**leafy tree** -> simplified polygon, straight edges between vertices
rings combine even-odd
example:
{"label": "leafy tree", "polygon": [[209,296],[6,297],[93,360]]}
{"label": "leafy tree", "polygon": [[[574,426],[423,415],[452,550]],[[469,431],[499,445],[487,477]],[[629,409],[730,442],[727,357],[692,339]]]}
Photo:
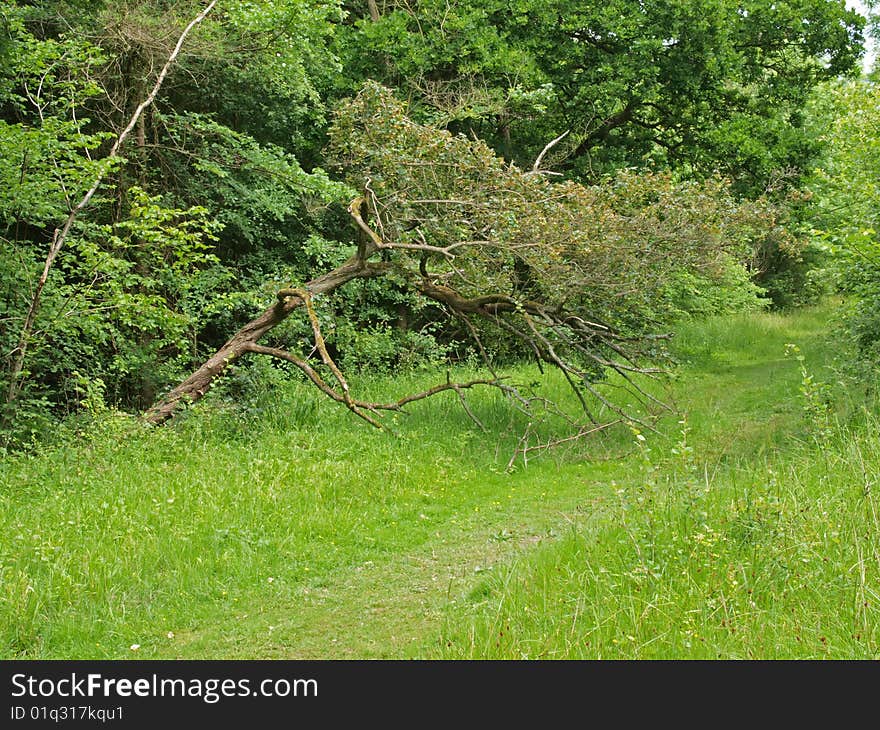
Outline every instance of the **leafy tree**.
{"label": "leafy tree", "polygon": [[[188,34],[207,16],[217,2],[211,2],[186,25],[158,74],[151,90],[137,106],[107,152],[94,161],[88,151],[95,137],[83,134],[82,127],[90,121],[76,116],[82,108],[83,80],[71,74],[71,58],[82,67],[79,52],[91,62],[90,46],[62,37],[62,44],[52,39],[40,40],[27,33],[22,22],[10,27],[28,59],[19,70],[20,93],[16,95],[14,86],[7,99],[14,111],[29,111],[34,119],[11,126],[4,137],[13,144],[24,141],[19,177],[12,200],[14,205],[18,192],[28,192],[23,182],[28,172],[29,139],[45,144],[45,155],[37,158],[53,169],[52,181],[60,190],[63,206],[59,211],[45,206],[39,210],[48,216],[44,222],[52,232],[40,273],[23,297],[24,312],[13,347],[9,350],[3,423],[7,436],[14,435],[13,420],[30,372],[25,368],[37,334],[44,338],[40,344],[56,357],[42,357],[40,363],[49,374],[56,367],[70,368],[71,363],[57,352],[60,348],[52,346],[50,334],[57,322],[75,312],[70,306],[84,290],[101,290],[95,283],[110,274],[114,293],[126,293],[132,287],[141,294],[160,278],[154,270],[144,277],[132,273],[152,257],[157,264],[164,256],[137,255],[132,266],[113,258],[116,249],[124,249],[118,237],[108,235],[106,246],[92,245],[82,235],[85,230],[78,216],[88,207],[105,178],[120,160],[119,151],[145,111],[153,103]],[[161,252],[166,241],[180,245],[164,258],[165,268],[174,271],[190,261],[189,251],[197,252],[193,259],[202,259],[200,238],[204,230],[190,235],[186,229],[169,226],[169,216],[152,216],[158,235],[150,236],[142,248]],[[133,298],[125,304],[134,304],[125,321],[143,331],[151,325],[173,331],[168,321],[149,321],[156,310],[157,300]],[[66,183],[63,162],[82,149],[88,162],[70,165],[70,169],[84,168],[88,176],[80,180],[82,192]],[[77,320],[72,328],[64,328],[64,334],[74,334],[75,348],[92,357],[83,323]],[[36,212],[13,205],[6,219],[14,220],[17,244],[22,214],[30,214],[24,225],[33,225]],[[65,303],[41,329],[37,329],[46,315],[44,301],[60,295]],[[78,249],[85,264],[79,266],[67,256],[57,263],[63,247]],[[63,133],[72,127],[78,132],[78,144],[69,145]],[[7,301],[7,310],[15,321],[18,296]],[[104,296],[97,311],[113,309],[112,297]],[[97,94],[89,73],[85,73],[86,88]],[[40,383],[44,387],[53,383],[45,372]],[[147,226],[139,229],[142,234],[152,230]],[[75,370],[72,375],[83,377]]]}
{"label": "leafy tree", "polygon": [[862,80],[826,86],[817,96],[813,109],[813,117],[818,133],[826,143],[826,155],[810,181],[814,192],[813,221],[817,244],[831,259],[839,288],[852,296],[853,310],[849,323],[863,354],[872,361],[880,357],[880,217],[880,90],[874,82]]}
{"label": "leafy tree", "polygon": [[[0,177],[6,185],[0,199],[3,224],[3,351],[8,360],[2,379],[7,402],[2,422],[7,433],[31,433],[50,409],[61,412],[78,406],[73,392],[89,381],[116,403],[139,408],[152,400],[155,390],[203,355],[199,344],[240,315],[246,322],[254,305],[237,269],[250,270],[255,260],[271,260],[278,276],[288,282],[309,263],[299,241],[308,236],[327,196],[338,197],[337,187],[320,171],[305,172],[293,155],[274,144],[272,138],[306,146],[322,106],[308,73],[326,73],[333,65],[323,62],[320,38],[332,32],[333,3],[237,3],[204,23],[202,33],[193,35],[167,76],[157,77],[188,20],[203,9],[200,3],[56,2],[26,6],[3,2],[0,101]],[[246,111],[249,131],[265,138],[261,142],[218,121],[242,122],[226,113],[230,107]],[[143,114],[137,110],[151,88],[161,92]],[[202,92],[223,84],[230,90],[225,99]],[[116,137],[119,143],[106,158],[106,146]],[[256,273],[262,287],[269,266]],[[55,264],[62,244],[69,237],[68,246]],[[253,96],[249,106],[242,103],[247,91]],[[100,193],[92,199],[97,183],[104,180]],[[87,217],[78,214],[91,201]]]}
{"label": "leafy tree", "polygon": [[[654,373],[663,348],[653,329],[665,316],[669,281],[685,275],[707,280],[720,278],[750,250],[752,237],[773,222],[772,206],[737,205],[722,181],[676,183],[670,175],[619,175],[612,184],[590,188],[574,182],[553,182],[539,168],[524,172],[498,158],[484,143],[414,122],[388,89],[369,83],[353,101],[343,106],[332,127],[331,154],[351,184],[363,190],[348,207],[357,235],[346,262],[301,286],[280,288],[273,304],[234,335],[192,375],[149,411],[147,417],[157,424],[171,417],[182,405],[200,398],[230,363],[249,353],[266,355],[296,366],[323,392],[375,425],[380,410],[400,410],[407,402],[447,390],[460,391],[478,384],[498,386],[520,403],[530,402],[496,370],[498,345],[512,340],[538,360],[562,371],[583,404],[586,420],[596,421],[592,408],[604,408],[630,419],[596,384],[614,373],[639,396],[649,399],[633,376]],[[327,295],[357,280],[371,280],[419,296],[438,316],[459,321],[484,359],[488,377],[466,383],[450,383],[386,404],[357,401],[328,348],[327,323],[335,314],[324,307]],[[257,344],[293,313],[302,313],[312,335],[310,343]],[[319,354],[319,364],[290,350],[296,345]]]}
{"label": "leafy tree", "polygon": [[452,130],[473,131],[509,159],[525,167],[550,139],[569,129],[572,134],[555,152],[567,170],[589,181],[618,167],[665,163],[711,173],[717,169],[738,181],[740,189],[759,195],[774,171],[805,167],[815,150],[803,128],[802,111],[811,89],[821,80],[852,72],[861,52],[863,19],[837,0],[788,0],[784,2],[715,0],[573,2],[569,0],[423,0],[376,4],[377,13],[360,15],[355,36],[348,36],[343,54],[348,78],[374,77],[396,87],[425,107],[425,118],[446,123]]}

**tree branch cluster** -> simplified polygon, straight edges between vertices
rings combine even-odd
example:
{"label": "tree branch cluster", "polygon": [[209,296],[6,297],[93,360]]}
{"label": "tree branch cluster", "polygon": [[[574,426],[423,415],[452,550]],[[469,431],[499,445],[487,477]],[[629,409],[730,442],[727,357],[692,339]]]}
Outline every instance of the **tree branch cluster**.
{"label": "tree branch cluster", "polygon": [[[280,289],[276,302],[146,415],[154,424],[168,419],[182,403],[197,400],[224,368],[245,354],[264,355],[293,364],[319,390],[372,425],[382,427],[381,412],[401,412],[407,404],[452,390],[470,416],[481,429],[483,424],[464,399],[464,392],[478,386],[496,387],[517,407],[534,417],[536,406],[560,416],[565,410],[500,375],[495,353],[502,341],[563,375],[580,407],[581,418],[565,415],[572,432],[546,444],[599,432],[610,423],[636,423],[651,428],[644,415],[667,407],[645,383],[663,372],[665,333],[656,331],[670,279],[685,272],[710,277],[749,248],[750,237],[762,221],[733,201],[722,180],[681,184],[664,175],[623,175],[601,188],[551,180],[540,167],[543,156],[561,137],[548,144],[531,170],[523,171],[503,161],[481,142],[415,123],[388,90],[369,84],[334,120],[331,149],[341,174],[363,191],[348,206],[357,250],[344,265],[300,287]],[[450,381],[386,404],[357,399],[328,349],[316,309],[318,298],[358,278],[390,277],[463,325],[475,351],[479,353],[489,376],[459,383]],[[312,360],[279,347],[258,344],[258,340],[294,311],[305,313],[313,341]],[[536,447],[525,440],[518,452],[524,456]]]}

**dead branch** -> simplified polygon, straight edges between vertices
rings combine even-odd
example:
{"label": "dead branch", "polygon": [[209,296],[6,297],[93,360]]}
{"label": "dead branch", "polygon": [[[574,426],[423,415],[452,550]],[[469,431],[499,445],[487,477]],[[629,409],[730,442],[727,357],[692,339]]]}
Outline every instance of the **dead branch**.
{"label": "dead branch", "polygon": [[564,133],[549,142],[543,149],[536,159],[531,170],[531,174],[560,174],[542,170],[541,170],[540,166],[545,156],[553,147],[564,139],[572,130],[566,130]]}
{"label": "dead branch", "polygon": [[451,390],[455,392],[469,417],[486,433],[486,428],[474,414],[467,404],[462,391],[482,385],[496,387],[503,389],[511,387],[503,384],[497,379],[478,379],[460,383],[456,382],[447,382],[417,393],[408,395],[394,402],[385,403],[363,401],[352,398],[346,384],[342,394],[330,386],[308,362],[285,350],[248,343],[244,350],[249,353],[266,355],[293,364],[323,393],[336,402],[343,404],[354,413],[378,429],[385,429],[384,425],[378,420],[364,412],[367,411],[376,414],[381,411],[388,411],[406,413],[403,406]]}
{"label": "dead branch", "polygon": [[535,451],[545,451],[566,443],[570,443],[581,439],[585,437],[605,430],[623,422],[621,419],[616,420],[603,423],[590,427],[585,427],[571,435],[557,439],[551,439],[546,442],[524,447],[518,445],[513,454],[508,466],[509,469],[515,461],[517,456],[523,456],[524,460],[528,453]]}
{"label": "dead branch", "polygon": [[387,262],[365,262],[356,254],[341,266],[309,282],[301,289],[281,289],[277,295],[277,301],[237,332],[213,355],[185,380],[169,392],[144,414],[145,421],[158,425],[173,417],[179,409],[198,400],[209,390],[216,378],[224,372],[229,365],[248,352],[262,337],[305,303],[301,295],[304,288],[313,296],[334,290],[352,280],[359,278],[371,278],[384,275],[390,270]]}

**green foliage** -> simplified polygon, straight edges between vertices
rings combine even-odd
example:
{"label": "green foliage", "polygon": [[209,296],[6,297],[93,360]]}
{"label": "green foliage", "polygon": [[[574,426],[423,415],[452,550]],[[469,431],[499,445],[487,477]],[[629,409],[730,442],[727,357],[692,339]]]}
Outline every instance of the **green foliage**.
{"label": "green foliage", "polygon": [[[777,186],[772,186],[765,199],[772,200],[776,215],[766,217],[763,228],[756,230],[753,242],[753,252],[749,265],[752,281],[763,289],[767,298],[774,308],[781,309],[814,304],[831,291],[824,268],[827,263],[825,254],[809,231],[809,222],[813,200],[809,191],[785,190],[791,181],[780,181]],[[755,204],[762,204],[759,199]]]}
{"label": "green foliage", "polygon": [[832,0],[773,3],[764,1],[690,0],[648,4],[619,0],[598,4],[557,0],[519,0],[513,3],[490,0],[432,1],[388,5],[378,19],[360,18],[343,36],[342,57],[348,79],[372,78],[395,87],[412,100],[416,117],[450,125],[453,131],[474,132],[511,161],[527,168],[548,141],[567,129],[572,133],[554,152],[550,160],[589,182],[620,167],[669,164],[710,174],[718,169],[751,194],[759,194],[777,170],[806,167],[816,150],[804,128],[802,111],[810,91],[820,80],[855,71],[865,19]]}
{"label": "green foliage", "polygon": [[203,74],[211,80],[209,84],[197,83],[182,91],[179,98],[171,100],[173,108],[205,113],[223,125],[248,134],[262,143],[278,145],[308,161],[310,167],[319,163],[326,113],[327,91],[340,67],[331,44],[342,14],[339,0],[247,0],[226,5],[208,27],[215,47],[208,52],[201,68],[196,64],[197,77]]}
{"label": "green foliage", "polygon": [[345,355],[342,361],[347,368],[376,373],[388,372],[398,370],[436,369],[447,363],[450,349],[440,344],[427,327],[420,331],[397,329],[387,326],[370,329],[349,325],[337,329],[334,341]]}
{"label": "green foliage", "polygon": [[[105,61],[98,48],[74,35],[42,40],[28,31],[31,9],[5,3],[1,4],[3,50],[0,54],[0,189],[0,284],[4,296],[0,302],[0,344],[5,358],[0,381],[4,394],[8,385],[8,363],[12,363],[25,315],[55,229],[98,176],[115,168],[115,162],[101,159],[97,149],[110,135],[91,129],[86,106],[101,91],[91,77],[92,69]],[[45,350],[39,362],[25,362],[24,384],[12,412],[5,402],[0,419],[0,443],[4,448],[10,443],[30,443],[52,426],[51,409],[67,399],[57,380],[33,380],[47,375],[54,353]],[[46,325],[58,325],[53,317],[37,323],[36,338],[44,338]],[[66,304],[59,298],[54,318],[66,315]]]}
{"label": "green foliage", "polygon": [[111,134],[92,130],[86,104],[102,92],[92,77],[92,69],[106,61],[99,48],[79,38],[39,39],[26,31],[23,21],[26,13],[8,3],[2,3],[0,9],[8,25],[2,31],[8,55],[0,70],[5,89],[0,95],[0,228],[4,237],[15,235],[15,229],[27,226],[39,229],[55,225],[82,196],[100,172],[105,171],[109,162],[91,157]]}
{"label": "green foliage", "polygon": [[[137,403],[141,408],[151,402],[157,389],[181,374],[181,366],[198,354],[198,334],[213,311],[205,305],[215,287],[227,278],[210,248],[216,226],[205,208],[175,209],[165,207],[159,198],[132,187],[130,216],[115,226],[83,225],[77,230],[62,261],[53,270],[36,323],[26,377],[28,386],[5,435],[14,444],[38,430],[32,414],[47,407],[58,413],[69,413],[89,403],[92,411],[105,396],[109,403]],[[3,314],[13,322],[20,322],[27,299],[26,283],[7,275],[8,302],[18,302],[18,309],[7,308]],[[3,257],[4,271],[13,271],[17,260]],[[9,337],[17,336],[16,326],[9,329]]]}
{"label": "green foliage", "polygon": [[[159,153],[157,172],[170,170],[179,185],[166,185],[183,201],[199,200],[210,206],[222,228],[219,254],[225,258],[236,259],[247,253],[275,253],[286,246],[303,249],[298,239],[307,237],[315,226],[314,222],[331,201],[348,201],[354,193],[343,184],[333,181],[318,167],[306,173],[292,154],[272,144],[259,144],[253,137],[233,130],[202,115],[186,114],[160,117],[167,136],[168,147]],[[304,249],[299,255],[298,266],[300,275],[311,270]]]}
{"label": "green foliage", "polygon": [[822,249],[806,238],[796,241],[797,246],[779,245],[779,241],[771,238],[760,240],[753,259],[755,270],[751,279],[764,290],[766,296],[775,308],[780,309],[815,304],[825,295],[830,294],[832,290],[825,267],[827,259]]}
{"label": "green foliage", "polygon": [[[1,428],[7,443],[23,443],[51,426],[52,417],[82,408],[82,387],[121,407],[140,409],[150,404],[158,389],[167,385],[266,304],[268,279],[284,285],[303,280],[331,257],[338,258],[344,246],[319,235],[325,219],[335,226],[330,204],[350,197],[350,191],[314,167],[307,173],[289,150],[290,144],[319,144],[321,100],[309,74],[324,77],[333,70],[324,43],[338,14],[332,3],[238,3],[213,16],[190,39],[154,107],[144,114],[125,149],[124,165],[103,158],[106,146],[147,92],[181,30],[200,8],[198,3],[99,2],[88,5],[49,3],[26,7],[4,2],[0,70],[0,235],[3,241],[0,276],[5,296],[0,305],[0,342],[10,365],[31,295],[55,229],[96,179],[104,177],[102,190],[80,218],[47,280],[21,378],[22,392],[4,412]],[[224,115],[230,106],[247,113],[235,119]],[[249,131],[237,132],[222,122],[243,123]],[[0,379],[5,394],[8,366]],[[225,96],[205,92],[225,87]]]}
{"label": "green foliage", "polygon": [[876,363],[880,354],[880,235],[880,186],[877,179],[880,166],[880,121],[878,88],[873,82],[863,81],[829,85],[816,97],[812,110],[813,124],[826,145],[825,157],[812,176],[811,186],[815,192],[815,203],[812,209],[814,245],[830,258],[837,288],[851,298],[853,310],[848,326],[864,357]]}
{"label": "green foliage", "polygon": [[830,386],[827,382],[817,379],[815,375],[809,371],[805,364],[805,358],[797,344],[787,343],[785,347],[785,357],[794,357],[800,365],[802,406],[805,417],[810,426],[814,438],[821,447],[834,435],[833,408],[833,394]]}
{"label": "green foliage", "polygon": [[765,291],[754,284],[744,267],[730,262],[720,271],[715,279],[684,271],[675,272],[667,282],[661,295],[661,309],[670,320],[679,317],[703,317],[759,309],[766,306],[767,300],[763,298]]}
{"label": "green foliage", "polygon": [[29,31],[35,24],[32,14],[40,14],[36,8],[22,8],[17,3],[1,2],[0,9],[5,22],[2,31],[4,47],[2,61],[3,91],[0,95],[0,103],[17,113],[22,121],[42,122],[51,117],[65,118],[72,113],[83,109],[86,102],[100,95],[103,90],[92,75],[108,60],[99,47],[73,33],[61,33],[54,37],[41,36]]}
{"label": "green foliage", "polygon": [[528,49],[513,42],[500,19],[508,10],[505,4],[496,0],[448,3],[441,0],[424,0],[416,4],[390,4],[377,20],[364,15],[342,29],[337,41],[344,72],[340,85],[348,91],[356,91],[366,79],[375,79],[399,89],[411,100],[413,116],[421,121],[462,131],[473,130],[484,140],[490,140],[499,152],[508,159],[515,158],[525,140],[519,138],[524,132],[534,144],[547,129],[541,120],[549,102],[555,102],[555,94],[545,81]]}

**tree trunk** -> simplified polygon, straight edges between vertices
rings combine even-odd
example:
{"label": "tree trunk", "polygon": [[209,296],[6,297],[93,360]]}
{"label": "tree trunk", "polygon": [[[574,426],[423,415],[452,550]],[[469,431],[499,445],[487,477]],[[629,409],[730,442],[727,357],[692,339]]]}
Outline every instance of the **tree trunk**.
{"label": "tree trunk", "polygon": [[[251,346],[303,304],[305,300],[293,290],[281,290],[278,301],[238,331],[210,358],[204,363],[188,378],[169,393],[144,414],[145,420],[156,425],[163,423],[175,415],[177,410],[200,399],[210,388],[217,377],[232,363],[251,350]],[[385,274],[389,267],[382,263],[365,263],[361,257],[355,255],[338,268],[311,281],[304,287],[312,296],[332,291],[355,278],[368,278]]]}

